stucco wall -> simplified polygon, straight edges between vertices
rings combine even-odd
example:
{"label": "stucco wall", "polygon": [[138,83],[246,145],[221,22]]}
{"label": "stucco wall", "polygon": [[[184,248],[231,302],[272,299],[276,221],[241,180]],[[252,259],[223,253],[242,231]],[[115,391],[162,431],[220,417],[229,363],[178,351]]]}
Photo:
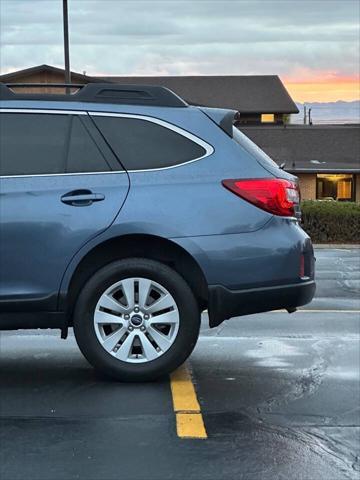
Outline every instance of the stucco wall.
{"label": "stucco wall", "polygon": [[[42,72],[40,73],[20,76],[17,78],[15,83],[64,83],[64,75],[59,73],[53,72]],[[19,89],[14,88],[15,91],[26,93],[65,93],[65,89],[61,88],[58,89],[54,88],[35,88],[28,87]]]}
{"label": "stucco wall", "polygon": [[299,181],[302,199],[303,200],[312,200],[316,199],[316,174],[297,174]]}

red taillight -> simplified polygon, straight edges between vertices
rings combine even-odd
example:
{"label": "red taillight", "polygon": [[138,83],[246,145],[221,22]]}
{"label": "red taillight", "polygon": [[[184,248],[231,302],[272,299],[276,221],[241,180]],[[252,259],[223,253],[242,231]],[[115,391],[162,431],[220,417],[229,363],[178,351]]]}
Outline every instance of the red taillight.
{"label": "red taillight", "polygon": [[300,257],[300,265],[299,274],[300,278],[306,277],[305,276],[305,257],[303,253],[302,253]]}
{"label": "red taillight", "polygon": [[221,181],[223,185],[232,192],[256,206],[273,214],[283,216],[295,216],[295,207],[300,203],[300,195],[298,186],[296,183],[283,179],[277,179],[260,179],[238,180],[230,179]]}

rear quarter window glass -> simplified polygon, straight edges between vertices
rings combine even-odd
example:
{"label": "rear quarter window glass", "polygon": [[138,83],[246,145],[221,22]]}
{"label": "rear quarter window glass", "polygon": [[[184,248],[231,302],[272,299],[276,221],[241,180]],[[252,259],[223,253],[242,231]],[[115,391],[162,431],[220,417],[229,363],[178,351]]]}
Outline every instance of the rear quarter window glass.
{"label": "rear quarter window glass", "polygon": [[117,156],[126,169],[131,170],[142,170],[168,167],[181,164],[201,157],[206,154],[206,150],[200,145],[180,134],[168,128],[150,121],[139,119],[123,117],[109,117],[93,116],[94,121]]}

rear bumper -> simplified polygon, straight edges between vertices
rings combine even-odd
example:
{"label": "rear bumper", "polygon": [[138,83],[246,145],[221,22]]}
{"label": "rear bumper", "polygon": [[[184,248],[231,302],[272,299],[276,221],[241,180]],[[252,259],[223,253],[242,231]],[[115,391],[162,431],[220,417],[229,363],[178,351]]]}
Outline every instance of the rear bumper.
{"label": "rear bumper", "polygon": [[209,300],[208,307],[210,327],[215,327],[227,319],[237,316],[264,312],[279,309],[292,309],[309,303],[312,299],[315,293],[316,285],[314,280],[310,280],[299,283],[270,287],[241,290],[232,290],[220,285],[215,285],[209,286]]}

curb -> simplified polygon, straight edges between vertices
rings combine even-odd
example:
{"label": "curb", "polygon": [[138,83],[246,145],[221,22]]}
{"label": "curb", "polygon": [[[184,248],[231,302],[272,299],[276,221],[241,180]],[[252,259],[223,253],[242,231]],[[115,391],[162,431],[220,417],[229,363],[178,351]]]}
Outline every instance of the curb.
{"label": "curb", "polygon": [[360,249],[360,244],[313,244],[314,249]]}

